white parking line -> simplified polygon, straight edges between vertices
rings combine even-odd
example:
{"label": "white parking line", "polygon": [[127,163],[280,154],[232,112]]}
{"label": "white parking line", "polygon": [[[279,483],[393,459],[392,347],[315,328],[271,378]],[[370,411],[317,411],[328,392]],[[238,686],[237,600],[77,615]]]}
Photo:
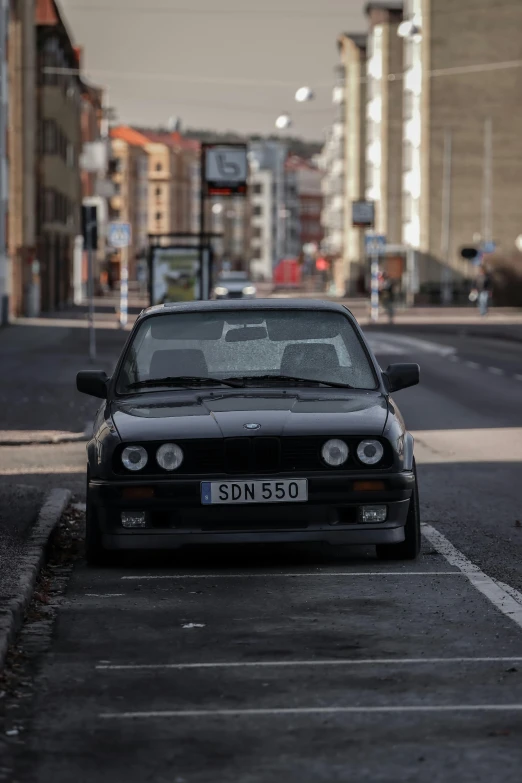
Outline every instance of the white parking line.
{"label": "white parking line", "polygon": [[133,719],[207,717],[237,717],[241,716],[250,717],[280,715],[340,714],[360,714],[420,713],[455,712],[517,712],[522,711],[522,704],[481,704],[477,705],[419,705],[326,707],[278,708],[194,710],[181,710],[111,713],[100,713],[98,717],[104,720],[126,720]]}
{"label": "white parking line", "polygon": [[504,370],[494,367],[488,367],[488,371],[492,374],[497,375],[503,375],[505,374]]}
{"label": "white parking line", "polygon": [[122,576],[120,580],[131,580],[135,581],[152,580],[209,579],[250,578],[292,578],[315,577],[364,577],[415,576],[419,577],[442,576],[448,575],[455,576],[462,576],[461,572],[457,570],[451,571],[384,571],[362,572],[336,572],[304,573],[248,573],[228,574],[224,573],[214,574],[179,574],[157,575],[139,575]]}
{"label": "white parking line", "polygon": [[342,666],[353,667],[376,665],[399,666],[430,664],[429,665],[443,664],[492,663],[506,664],[522,662],[522,657],[455,657],[453,658],[414,658],[396,659],[392,658],[372,659],[358,659],[308,660],[227,662],[214,662],[167,664],[102,664],[96,665],[95,669],[101,671],[139,671],[212,669],[298,667],[338,667]]}
{"label": "white parking line", "polygon": [[516,380],[521,381],[522,381],[522,374],[515,374],[514,377]]}
{"label": "white parking line", "polygon": [[445,557],[449,564],[459,569],[468,579],[475,588],[484,595],[503,613],[511,619],[522,628],[522,594],[510,586],[489,577],[470,561],[442,534],[430,525],[424,524],[422,528],[423,535],[427,538],[436,550]]}
{"label": "white parking line", "polygon": [[480,369],[480,367],[481,365],[475,362],[471,361],[466,361],[465,364],[468,368],[475,369]]}

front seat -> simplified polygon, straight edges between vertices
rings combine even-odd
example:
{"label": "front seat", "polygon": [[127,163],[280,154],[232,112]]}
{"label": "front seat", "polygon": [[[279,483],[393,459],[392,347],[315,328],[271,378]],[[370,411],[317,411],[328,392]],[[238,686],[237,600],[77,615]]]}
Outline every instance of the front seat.
{"label": "front seat", "polygon": [[178,349],[176,350],[159,350],[154,352],[151,359],[149,374],[150,378],[160,378],[176,376],[181,376],[208,377],[208,366],[203,351],[196,349]]}
{"label": "front seat", "polygon": [[325,375],[332,379],[338,376],[341,370],[336,348],[330,343],[299,343],[287,346],[283,354],[281,365],[281,375],[286,375],[320,380]]}

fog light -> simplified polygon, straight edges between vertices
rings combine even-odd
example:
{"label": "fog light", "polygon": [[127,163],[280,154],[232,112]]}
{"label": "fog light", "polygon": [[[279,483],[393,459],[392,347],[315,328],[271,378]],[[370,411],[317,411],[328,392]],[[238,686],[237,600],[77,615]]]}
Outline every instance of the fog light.
{"label": "fog light", "polygon": [[380,506],[363,506],[360,511],[361,515],[361,521],[364,523],[381,523],[386,521],[387,515],[387,506]]}
{"label": "fog light", "polygon": [[124,528],[142,528],[146,526],[147,522],[147,516],[145,512],[122,512],[121,517],[121,523]]}

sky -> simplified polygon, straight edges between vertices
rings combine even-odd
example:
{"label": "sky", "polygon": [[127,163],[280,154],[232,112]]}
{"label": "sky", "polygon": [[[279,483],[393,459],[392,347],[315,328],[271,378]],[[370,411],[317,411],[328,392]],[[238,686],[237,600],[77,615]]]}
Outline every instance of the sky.
{"label": "sky", "polygon": [[[338,57],[336,41],[340,32],[364,32],[366,28],[363,10],[366,0],[58,0],[76,44],[84,47],[84,70],[90,80],[108,89],[108,104],[116,110],[119,123],[165,127],[172,116],[180,118],[184,127],[266,134],[275,132],[275,120],[282,112],[291,114],[294,125],[289,133],[320,142],[333,117],[332,94]],[[298,105],[293,97],[300,86],[311,86],[316,96],[313,102]]]}

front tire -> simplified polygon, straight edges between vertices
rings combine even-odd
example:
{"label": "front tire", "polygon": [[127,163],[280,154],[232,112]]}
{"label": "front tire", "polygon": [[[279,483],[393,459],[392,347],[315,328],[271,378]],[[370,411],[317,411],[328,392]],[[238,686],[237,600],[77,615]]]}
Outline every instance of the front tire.
{"label": "front tire", "polygon": [[85,546],[85,557],[89,566],[99,567],[108,565],[110,560],[109,554],[103,546],[101,533],[96,512],[89,496],[89,490],[87,487],[86,506],[86,523]]}
{"label": "front tire", "polygon": [[414,461],[413,470],[415,478],[415,484],[409,506],[408,514],[405,529],[405,540],[397,544],[383,544],[375,546],[378,559],[385,560],[414,560],[419,556],[421,547],[420,506],[416,467]]}

